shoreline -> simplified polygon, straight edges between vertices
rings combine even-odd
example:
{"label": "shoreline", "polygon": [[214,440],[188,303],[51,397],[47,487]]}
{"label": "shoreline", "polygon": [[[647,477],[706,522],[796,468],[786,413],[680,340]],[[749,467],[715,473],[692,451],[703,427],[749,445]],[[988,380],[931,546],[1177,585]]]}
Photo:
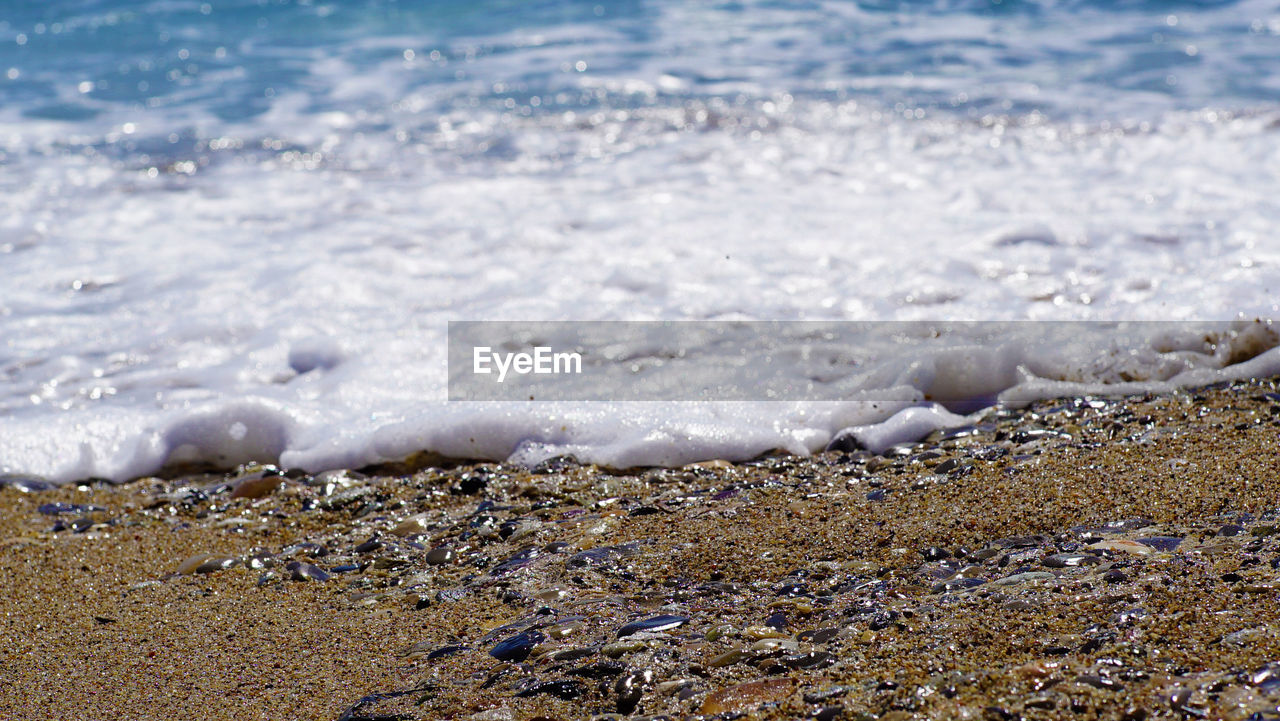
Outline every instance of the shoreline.
{"label": "shoreline", "polygon": [[[15,591],[0,610],[9,644],[1,658],[15,680],[0,692],[0,714],[15,718],[433,718],[514,719],[629,715],[857,718],[1245,718],[1280,704],[1280,670],[1263,667],[1280,656],[1280,503],[1277,381],[1270,379],[1119,401],[1047,402],[993,414],[969,435],[942,431],[898,454],[857,451],[623,472],[565,463],[530,470],[489,463],[370,476],[349,471],[230,484],[219,474],[29,492],[0,487],[0,578]],[[53,503],[95,506],[51,514]]]}

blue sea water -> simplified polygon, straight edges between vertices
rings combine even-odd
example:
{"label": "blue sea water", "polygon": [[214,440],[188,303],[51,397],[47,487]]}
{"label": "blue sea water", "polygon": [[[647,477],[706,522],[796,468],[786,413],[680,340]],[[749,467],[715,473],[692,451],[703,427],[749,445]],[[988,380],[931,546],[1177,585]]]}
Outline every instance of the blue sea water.
{"label": "blue sea water", "polygon": [[[0,6],[0,472],[127,479],[182,459],[229,465],[254,458],[314,469],[379,462],[424,448],[462,457],[534,460],[561,453],[617,466],[747,456],[777,447],[814,452],[845,426],[881,423],[894,408],[846,404],[473,405],[444,402],[448,320],[1137,320],[1272,318],[1280,276],[1280,3],[1269,1],[936,0],[932,2],[444,2],[228,0],[9,0]],[[1162,382],[1191,367],[1215,372],[1228,354],[1183,357],[1155,351],[1125,363],[1125,377]],[[912,356],[896,359],[960,396],[969,382],[993,392],[982,368]],[[1020,395],[1052,392],[1054,381],[1105,382],[1064,370],[1022,376]],[[905,378],[883,392],[915,406],[929,389]]]}
{"label": "blue sea water", "polygon": [[358,111],[380,115],[410,92],[424,93],[431,111],[488,106],[537,115],[587,107],[623,107],[710,97],[755,98],[784,93],[831,98],[861,98],[885,106],[973,114],[1040,111],[1058,117],[1147,117],[1162,110],[1219,107],[1238,109],[1274,103],[1280,93],[1280,8],[1266,0],[1200,1],[972,0],[921,2],[453,2],[214,0],[208,2],[112,0],[10,0],[0,16],[0,70],[5,110],[21,117],[80,121],[129,115],[158,129],[183,130],[190,122],[241,123],[266,114],[279,97],[300,95],[303,112]]}

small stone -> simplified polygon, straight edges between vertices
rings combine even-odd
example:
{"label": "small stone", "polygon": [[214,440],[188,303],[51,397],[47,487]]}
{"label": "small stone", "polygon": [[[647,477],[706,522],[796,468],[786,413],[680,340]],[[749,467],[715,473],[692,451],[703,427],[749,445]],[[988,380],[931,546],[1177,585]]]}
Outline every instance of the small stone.
{"label": "small stone", "polygon": [[207,560],[214,557],[213,554],[203,553],[191,556],[184,560],[176,569],[176,573],[180,575],[186,575],[195,572],[198,567]]}
{"label": "small stone", "polygon": [[649,618],[631,622],[622,627],[617,634],[619,638],[641,632],[658,632],[673,629],[687,622],[689,618],[684,616],[670,615],[660,615]]}
{"label": "small stone", "polygon": [[81,504],[76,504],[60,502],[41,504],[37,509],[39,513],[46,515],[55,515],[71,513],[89,513],[106,510],[97,506]]}
{"label": "small stone", "polygon": [[[567,673],[574,675],[597,680],[618,676],[626,670],[626,666],[621,661],[607,660],[571,669]],[[548,654],[549,659],[557,661],[564,660],[561,656],[562,651],[552,654]]]}
{"label": "small stone", "polygon": [[1106,540],[1091,544],[1086,546],[1086,550],[1100,550],[1132,554],[1145,556],[1150,555],[1154,552],[1151,546],[1134,541],[1121,539],[1117,540]]}
{"label": "small stone", "polygon": [[354,547],[354,551],[361,554],[374,552],[383,548],[384,544],[375,536]]}
{"label": "small stone", "polygon": [[706,697],[697,712],[706,715],[725,713],[756,706],[762,703],[779,699],[789,694],[792,690],[794,682],[791,678],[778,678],[747,682],[713,692]]}
{"label": "small stone", "polygon": [[573,621],[567,621],[544,628],[543,631],[549,638],[556,639],[561,639],[580,631],[583,627],[583,623],[577,619]]}
{"label": "small stone", "polygon": [[836,660],[833,654],[825,651],[810,651],[806,653],[781,657],[780,662],[789,668],[810,670],[833,664]]}
{"label": "small stone", "polygon": [[775,639],[764,639],[756,642],[747,650],[754,655],[760,655],[778,652],[793,652],[801,650],[798,642],[787,639]]}
{"label": "small stone", "polygon": [[740,648],[730,650],[711,659],[708,663],[709,666],[719,668],[735,664],[749,657],[747,652]]}
{"label": "small stone", "polygon": [[940,547],[932,546],[925,549],[921,552],[923,559],[930,562],[944,560],[951,557],[951,553],[945,549]]}
{"label": "small stone", "polygon": [[491,656],[502,661],[522,661],[529,656],[534,647],[546,640],[545,635],[537,631],[529,630],[515,635],[506,639],[495,646],[490,652]]}
{"label": "small stone", "polygon": [[1125,582],[1129,579],[1123,572],[1117,569],[1112,569],[1103,574],[1102,578],[1105,582],[1113,584]]}
{"label": "small stone", "polygon": [[426,556],[426,562],[430,565],[442,565],[452,563],[456,557],[456,553],[451,548],[445,547],[437,547],[428,552]]}
{"label": "small stone", "polygon": [[312,581],[323,582],[329,580],[330,576],[327,572],[312,564],[299,561],[292,561],[286,565],[285,569],[289,571],[291,580],[298,582],[307,582]]}
{"label": "small stone", "polygon": [[430,528],[425,516],[421,515],[416,515],[403,520],[391,529],[392,534],[402,538],[426,533]]}
{"label": "small stone", "polygon": [[767,626],[753,626],[745,628],[742,632],[742,635],[748,638],[756,640],[775,638],[784,638],[788,635],[779,629]]}
{"label": "small stone", "polygon": [[517,693],[516,697],[525,698],[543,694],[551,695],[564,700],[573,700],[584,694],[584,688],[582,684],[576,681],[563,680],[561,681],[551,681],[538,683],[531,687]]}
{"label": "small stone", "polygon": [[1159,551],[1168,552],[1172,552],[1179,546],[1183,539],[1179,537],[1165,536],[1152,536],[1154,537],[1138,538],[1137,542],[1151,547]]}
{"label": "small stone", "polygon": [[278,475],[260,475],[256,474],[237,482],[233,489],[230,497],[234,499],[239,498],[255,499],[262,498],[271,494],[284,483],[285,477]]}
{"label": "small stone", "polygon": [[1041,571],[1037,572],[1026,572],[1015,574],[993,581],[993,585],[1002,586],[1010,586],[1033,582],[1044,581],[1054,581],[1058,578],[1051,573]]}
{"label": "small stone", "polygon": [[720,624],[707,631],[705,636],[707,640],[713,642],[725,636],[734,632],[734,627],[729,624]]}
{"label": "small stone", "polygon": [[797,635],[797,640],[815,644],[824,644],[836,637],[839,633],[839,628],[826,628],[803,632]]}
{"label": "small stone", "polygon": [[239,563],[238,559],[232,557],[218,556],[211,556],[196,567],[193,572],[200,574],[207,574],[234,567]]}
{"label": "small stone", "polygon": [[639,640],[631,640],[627,641],[618,641],[604,645],[601,649],[601,653],[611,658],[617,658],[621,656],[639,651],[647,647],[646,642]]}
{"label": "small stone", "polygon": [[1090,554],[1068,553],[1063,553],[1045,557],[1042,562],[1046,567],[1054,568],[1075,567],[1100,564],[1101,560],[1097,556]]}
{"label": "small stone", "polygon": [[619,713],[630,714],[637,706],[642,696],[644,688],[650,685],[653,679],[653,672],[648,668],[631,672],[619,678],[615,685],[615,690],[618,695],[616,707]]}

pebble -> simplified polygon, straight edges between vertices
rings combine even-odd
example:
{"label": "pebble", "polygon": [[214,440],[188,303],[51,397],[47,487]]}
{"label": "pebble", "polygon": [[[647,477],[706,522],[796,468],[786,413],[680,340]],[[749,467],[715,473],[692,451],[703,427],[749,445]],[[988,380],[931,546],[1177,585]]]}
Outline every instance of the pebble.
{"label": "pebble", "polygon": [[85,504],[77,504],[61,502],[54,502],[42,504],[37,508],[38,512],[45,515],[55,515],[71,513],[87,513],[103,511],[106,509],[98,506]]}
{"label": "pebble", "polygon": [[638,640],[631,640],[629,641],[619,641],[607,644],[601,647],[601,653],[612,658],[616,658],[645,649],[647,645],[644,641]]}
{"label": "pebble", "polygon": [[767,626],[751,626],[746,628],[741,632],[744,637],[757,640],[761,639],[784,638],[788,635],[783,631],[773,627]]}
{"label": "pebble", "polygon": [[616,706],[619,713],[629,714],[635,709],[642,697],[644,689],[653,682],[653,672],[649,669],[641,669],[629,673],[619,678],[614,687],[617,698]]}
{"label": "pebble", "polygon": [[792,691],[795,682],[790,677],[752,681],[721,689],[708,694],[699,708],[698,713],[706,715],[734,712],[766,702],[779,699],[787,695]]}
{"label": "pebble", "polygon": [[571,700],[582,696],[585,690],[582,684],[575,681],[562,680],[560,681],[551,681],[538,683],[531,687],[517,693],[515,697],[524,698],[544,694],[551,695],[564,700]]}
{"label": "pebble", "polygon": [[452,563],[456,557],[456,553],[451,548],[445,547],[438,547],[433,549],[426,554],[426,562],[430,565],[442,565]]}
{"label": "pebble", "polygon": [[1002,586],[1010,586],[1033,582],[1044,581],[1054,581],[1058,579],[1054,574],[1041,571],[1036,572],[1027,572],[1019,573],[1004,577],[993,581],[993,585]]}
{"label": "pebble", "polygon": [[1152,547],[1158,551],[1171,552],[1175,550],[1181,543],[1183,539],[1179,537],[1165,536],[1152,536],[1154,537],[1137,538],[1136,542]]}
{"label": "pebble", "polygon": [[1144,556],[1154,553],[1152,546],[1135,541],[1127,540],[1105,540],[1085,546],[1086,550],[1100,550],[1125,553]]}
{"label": "pebble", "polygon": [[645,619],[634,621],[623,626],[616,634],[619,638],[641,632],[659,632],[676,628],[689,621],[689,617],[674,615],[660,615]]}
{"label": "pebble", "polygon": [[490,656],[502,661],[522,661],[527,658],[535,647],[546,640],[545,636],[538,631],[528,630],[510,637],[499,643],[490,650]]}
{"label": "pebble", "polygon": [[430,527],[426,517],[422,515],[415,515],[401,521],[390,530],[391,534],[403,538],[427,533]]}
{"label": "pebble", "polygon": [[189,557],[180,563],[175,572],[180,575],[186,575],[195,572],[197,568],[207,560],[214,557],[214,554],[204,553],[200,553]]}
{"label": "pebble", "polygon": [[200,563],[193,571],[199,574],[207,574],[231,568],[239,564],[239,560],[233,557],[219,556],[213,556]]}
{"label": "pebble", "polygon": [[324,582],[330,580],[330,574],[312,564],[299,561],[291,561],[285,566],[285,570],[289,571],[291,580],[298,582],[307,582],[311,581]]}
{"label": "pebble", "polygon": [[1042,562],[1046,567],[1055,568],[1073,567],[1093,565],[1098,565],[1101,561],[1097,556],[1090,554],[1066,553],[1056,554],[1045,557]]}
{"label": "pebble", "polygon": [[278,475],[263,475],[255,477],[246,478],[236,483],[230,497],[234,499],[242,498],[251,499],[258,499],[268,496],[285,483],[285,477]]}

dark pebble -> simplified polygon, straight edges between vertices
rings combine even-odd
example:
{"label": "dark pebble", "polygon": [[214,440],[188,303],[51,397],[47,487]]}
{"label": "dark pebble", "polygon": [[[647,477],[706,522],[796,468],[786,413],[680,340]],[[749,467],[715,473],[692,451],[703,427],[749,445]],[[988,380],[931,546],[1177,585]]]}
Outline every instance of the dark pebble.
{"label": "dark pebble", "polygon": [[1221,527],[1217,533],[1218,536],[1231,537],[1238,535],[1244,530],[1242,526],[1232,524],[1228,524]]}
{"label": "dark pebble", "polygon": [[936,584],[931,589],[931,593],[937,594],[957,590],[961,590],[975,587],[985,583],[985,579],[975,578],[962,578]]}
{"label": "dark pebble", "polygon": [[18,491],[23,493],[47,491],[56,488],[57,485],[35,476],[30,476],[18,474],[0,474],[0,487],[11,487]]}
{"label": "dark pebble", "polygon": [[525,698],[543,694],[551,695],[564,700],[570,700],[575,699],[583,695],[585,689],[581,683],[574,681],[550,681],[537,684],[516,694],[517,697]]}
{"label": "dark pebble", "polygon": [[634,556],[638,549],[638,544],[629,543],[616,546],[609,546],[599,547],[582,551],[570,557],[566,563],[569,567],[605,566],[625,557]]}
{"label": "dark pebble", "polygon": [[[597,680],[618,676],[626,670],[626,665],[620,661],[610,660],[604,660],[599,662],[582,666],[569,670],[569,674]],[[568,660],[558,656],[557,660]]]}
{"label": "dark pebble", "polygon": [[879,631],[892,625],[900,615],[897,611],[890,610],[876,612],[872,617],[869,623],[870,630],[875,631]]}
{"label": "dark pebble", "polygon": [[454,561],[456,557],[455,553],[451,548],[445,547],[439,547],[433,549],[427,553],[426,560],[429,565],[442,565],[450,563]]}
{"label": "dark pebble", "polygon": [[865,448],[853,433],[849,432],[840,432],[826,446],[826,451],[851,452],[865,450]]}
{"label": "dark pebble", "polygon": [[448,645],[432,651],[426,655],[426,660],[432,660],[453,655],[465,650],[468,647],[461,645]]}
{"label": "dark pebble", "polygon": [[1113,569],[1106,572],[1102,577],[1105,582],[1110,583],[1121,583],[1127,581],[1128,577],[1121,570]]}
{"label": "dark pebble", "polygon": [[42,514],[47,515],[56,515],[68,513],[86,513],[106,510],[97,506],[81,504],[75,504],[60,502],[53,502],[40,505],[37,510]]}
{"label": "dark pebble", "polygon": [[943,560],[951,557],[952,554],[944,548],[930,546],[921,552],[925,560],[930,562]]}
{"label": "dark pebble", "polygon": [[205,561],[195,568],[194,572],[200,574],[207,574],[231,568],[235,566],[239,563],[237,559],[229,557],[216,557]]}
{"label": "dark pebble", "polygon": [[358,545],[354,549],[356,553],[370,553],[380,549],[385,545],[375,536]]}
{"label": "dark pebble", "polygon": [[478,473],[464,473],[461,477],[458,483],[451,487],[450,492],[456,495],[473,495],[481,491],[487,486],[488,480],[484,474]]}
{"label": "dark pebble", "polygon": [[788,584],[780,587],[775,594],[777,596],[800,596],[805,595],[808,591],[807,585],[802,584]]}
{"label": "dark pebble", "polygon": [[1095,565],[1102,562],[1097,556],[1090,554],[1063,553],[1045,557],[1042,562],[1044,566],[1052,568],[1059,568]]}
{"label": "dark pebble", "polygon": [[804,703],[817,704],[822,703],[831,699],[847,695],[850,691],[855,690],[853,686],[836,685],[817,691],[804,694],[803,699]]}
{"label": "dark pebble", "polygon": [[779,661],[784,665],[793,669],[814,669],[832,665],[836,659],[832,654],[824,651],[813,651],[807,653],[782,657]]}
{"label": "dark pebble", "polygon": [[660,615],[645,619],[634,621],[623,626],[617,633],[619,638],[645,631],[663,631],[675,628],[687,622],[689,617],[670,615]]}
{"label": "dark pebble", "polygon": [[544,641],[546,636],[539,632],[530,630],[515,635],[497,644],[490,652],[491,657],[504,661],[522,661],[528,657],[533,648]]}
{"label": "dark pebble", "polygon": [[798,635],[798,640],[805,642],[816,644],[822,644],[827,642],[836,637],[840,630],[836,628],[826,628],[812,631],[806,631]]}
{"label": "dark pebble", "polygon": [[630,714],[638,704],[642,696],[644,688],[648,686],[653,680],[653,672],[647,668],[630,672],[618,679],[615,685],[615,690],[618,696],[616,705],[619,713]]}
{"label": "dark pebble", "polygon": [[323,582],[330,579],[330,575],[326,572],[313,564],[297,561],[292,561],[286,565],[286,570],[291,571],[291,580],[301,582],[314,581]]}
{"label": "dark pebble", "polygon": [[1136,539],[1137,542],[1152,547],[1159,551],[1170,552],[1174,550],[1179,546],[1183,539],[1179,537],[1163,536],[1157,536],[1153,537],[1141,538]]}

